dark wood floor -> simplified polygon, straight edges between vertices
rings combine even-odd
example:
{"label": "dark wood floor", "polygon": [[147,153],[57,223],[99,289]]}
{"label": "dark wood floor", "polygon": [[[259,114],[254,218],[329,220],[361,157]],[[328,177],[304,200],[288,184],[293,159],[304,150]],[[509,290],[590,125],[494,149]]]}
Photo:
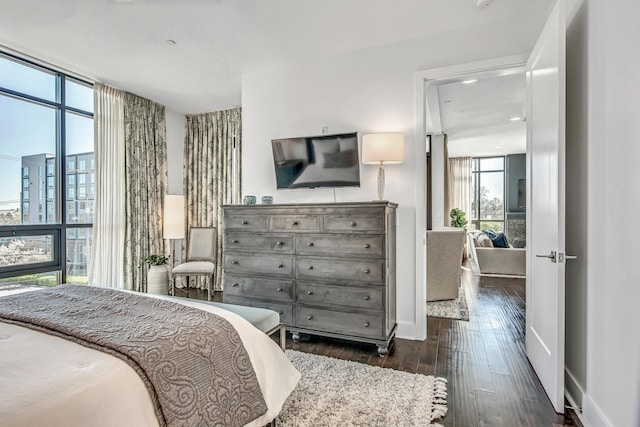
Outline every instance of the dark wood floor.
{"label": "dark wood floor", "polygon": [[[427,339],[423,341],[396,339],[388,355],[380,358],[375,351],[375,346],[313,336],[306,342],[294,343],[288,338],[286,348],[410,372],[445,377],[448,381],[448,414],[440,422],[444,427],[501,426],[582,426],[571,410],[564,416],[556,414],[525,355],[525,280],[475,276],[471,271],[463,271],[463,283],[469,300],[470,322],[427,317]],[[199,299],[206,296],[192,289],[192,296]],[[221,300],[219,293],[214,299]]]}

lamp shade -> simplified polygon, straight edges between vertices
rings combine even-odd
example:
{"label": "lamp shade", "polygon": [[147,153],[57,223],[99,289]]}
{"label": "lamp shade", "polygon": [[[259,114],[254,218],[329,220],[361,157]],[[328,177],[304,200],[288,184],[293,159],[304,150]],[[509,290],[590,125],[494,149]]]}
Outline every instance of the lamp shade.
{"label": "lamp shade", "polygon": [[364,134],[362,142],[362,164],[398,164],[403,162],[404,154],[404,134],[399,132],[386,132],[386,133]]}
{"label": "lamp shade", "polygon": [[185,210],[184,195],[165,195],[164,204],[164,222],[163,237],[166,239],[183,239],[185,236]]}

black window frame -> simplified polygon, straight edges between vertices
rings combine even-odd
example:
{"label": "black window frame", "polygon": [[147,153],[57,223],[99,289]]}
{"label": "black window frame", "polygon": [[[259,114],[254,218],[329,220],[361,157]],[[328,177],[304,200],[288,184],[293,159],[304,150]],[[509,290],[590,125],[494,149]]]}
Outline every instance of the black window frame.
{"label": "black window frame", "polygon": [[[493,155],[489,156],[471,157],[474,164],[472,168],[472,175],[476,179],[471,181],[475,183],[473,190],[471,206],[473,206],[475,200],[475,209],[472,209],[472,213],[469,220],[476,230],[482,230],[481,223],[497,222],[502,224],[502,229],[506,234],[506,155]],[[481,185],[481,175],[487,173],[499,173],[500,171],[503,175],[503,193],[502,197],[504,209],[502,220],[483,220],[481,217],[481,204],[479,196]],[[503,164],[502,169],[493,169],[481,170],[480,167],[481,160],[492,159],[497,159],[499,158],[503,159]]]}
{"label": "black window frame", "polygon": [[[66,191],[67,187],[66,142],[66,119],[67,113],[76,114],[94,120],[94,113],[66,105],[66,82],[69,81],[93,88],[93,82],[63,72],[53,68],[5,51],[0,50],[0,57],[56,76],[56,101],[48,100],[0,86],[0,96],[6,96],[19,100],[51,108],[56,110],[56,142],[55,159],[56,182],[54,187],[56,196],[55,223],[0,225],[0,237],[13,237],[35,235],[53,235],[53,248],[54,256],[52,261],[44,263],[35,263],[0,267],[0,279],[30,274],[57,272],[57,283],[65,283],[67,276],[67,267],[66,263],[67,243],[66,238],[68,229],[93,228],[93,223],[67,223]],[[49,169],[45,168],[45,176],[49,175]],[[47,197],[48,195],[48,186],[44,186]],[[48,216],[48,211],[43,213]]]}

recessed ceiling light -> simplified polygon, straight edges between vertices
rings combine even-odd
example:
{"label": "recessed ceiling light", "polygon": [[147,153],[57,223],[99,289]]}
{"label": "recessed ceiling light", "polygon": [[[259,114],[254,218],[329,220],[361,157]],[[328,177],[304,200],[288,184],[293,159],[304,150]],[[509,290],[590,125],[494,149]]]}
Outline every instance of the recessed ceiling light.
{"label": "recessed ceiling light", "polygon": [[463,80],[462,83],[465,84],[470,84],[474,83],[478,81],[477,79],[470,79],[466,80]]}
{"label": "recessed ceiling light", "polygon": [[442,102],[447,103],[452,103],[452,100],[445,100]]}
{"label": "recessed ceiling light", "polygon": [[499,145],[494,146],[495,149],[498,149],[503,148]]}
{"label": "recessed ceiling light", "polygon": [[521,121],[522,119],[522,118],[518,116],[513,116],[515,117],[512,117],[508,120],[513,121]]}
{"label": "recessed ceiling light", "polygon": [[171,39],[167,39],[166,41],[165,39],[165,43],[169,46],[174,46],[176,45],[176,41]]}

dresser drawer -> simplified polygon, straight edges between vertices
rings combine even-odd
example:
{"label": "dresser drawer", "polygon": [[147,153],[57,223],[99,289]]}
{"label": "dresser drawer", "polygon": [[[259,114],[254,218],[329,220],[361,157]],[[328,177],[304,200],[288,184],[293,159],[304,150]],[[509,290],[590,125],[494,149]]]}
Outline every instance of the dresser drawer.
{"label": "dresser drawer", "polygon": [[225,216],[225,226],[227,230],[234,230],[257,231],[268,231],[268,216],[235,215],[233,216]]}
{"label": "dresser drawer", "polygon": [[376,258],[381,258],[384,254],[384,237],[372,235],[328,235],[307,234],[295,236],[297,253],[303,255],[347,255],[368,256]]}
{"label": "dresser drawer", "polygon": [[225,303],[268,309],[279,313],[281,322],[292,326],[294,319],[294,312],[293,305],[281,303],[258,301],[236,297],[237,296],[227,296],[225,292],[224,299],[223,297]]}
{"label": "dresser drawer", "polygon": [[369,337],[379,337],[383,335],[383,316],[380,314],[360,314],[317,309],[302,306],[298,306],[296,316],[296,326],[321,331],[329,331],[333,333],[341,333],[347,335],[351,335]]}
{"label": "dresser drawer", "polygon": [[247,297],[264,298],[273,300],[293,302],[293,281],[274,280],[270,279],[241,277],[226,275],[224,278],[224,294],[227,295]]}
{"label": "dresser drawer", "polygon": [[353,280],[371,282],[384,283],[384,261],[363,260],[359,261],[344,261],[337,259],[320,259],[304,258],[298,257],[296,265],[297,266],[296,277],[300,279],[334,279]]}
{"label": "dresser drawer", "polygon": [[253,255],[237,253],[226,253],[224,256],[224,270],[226,274],[241,273],[237,275],[242,276],[253,273],[284,277],[292,277],[293,271],[293,257],[284,255],[266,255],[262,254],[258,255]]}
{"label": "dresser drawer", "polygon": [[273,215],[271,221],[271,230],[276,231],[310,232],[320,232],[321,216],[291,215]]}
{"label": "dresser drawer", "polygon": [[381,215],[375,216],[342,215],[341,215],[327,215],[325,221],[325,232],[379,232],[384,232],[385,221],[385,217]]}
{"label": "dresser drawer", "polygon": [[234,251],[238,250],[245,251],[261,251],[283,253],[293,253],[293,235],[278,235],[274,234],[268,235],[261,235],[242,233],[236,233],[230,232],[225,234],[224,239],[224,247],[226,251]]}
{"label": "dresser drawer", "polygon": [[309,305],[319,305],[329,307],[337,305],[379,310],[383,310],[383,289],[380,287],[358,287],[336,286],[322,284],[310,282],[305,282],[297,281],[297,302]]}

